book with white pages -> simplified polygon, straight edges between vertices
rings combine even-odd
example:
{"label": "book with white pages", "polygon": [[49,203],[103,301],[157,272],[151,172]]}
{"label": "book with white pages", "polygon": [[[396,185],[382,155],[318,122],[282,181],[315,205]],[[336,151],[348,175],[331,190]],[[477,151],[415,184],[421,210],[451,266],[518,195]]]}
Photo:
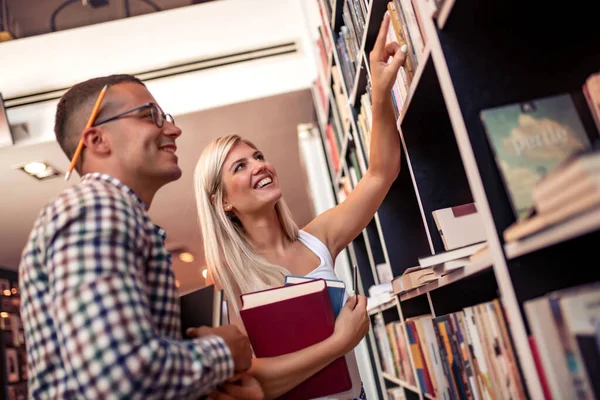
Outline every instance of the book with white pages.
{"label": "book with white pages", "polygon": [[450,272],[458,269],[463,268],[473,263],[472,262],[469,257],[465,257],[453,260],[449,260],[441,264],[439,264],[433,267],[434,271],[441,274],[441,275],[445,275]]}
{"label": "book with white pages", "polygon": [[421,267],[433,266],[445,263],[447,261],[454,260],[470,256],[487,246],[487,242],[484,241],[448,251],[438,253],[428,256],[423,257],[419,257],[419,263]]}
{"label": "book with white pages", "polygon": [[436,227],[439,233],[446,251],[466,246],[486,240],[486,236],[483,221],[481,215],[478,211],[475,203],[468,203],[461,205],[435,210],[432,213]]}
{"label": "book with white pages", "polygon": [[580,215],[584,215],[587,212],[600,208],[600,191],[596,191],[585,195],[580,196],[567,204],[550,212],[542,213],[538,213],[528,218],[517,221],[506,229],[503,234],[505,242],[515,241],[534,234],[545,229],[563,222]]}
{"label": "book with white pages", "polygon": [[532,189],[532,199],[534,205],[542,203],[544,199],[551,198],[558,195],[566,189],[571,190],[570,186],[577,182],[584,180],[588,177],[596,176],[600,174],[600,152],[597,150],[584,153],[571,157],[551,171],[538,182]]}
{"label": "book with white pages", "polygon": [[544,197],[540,197],[534,198],[534,206],[537,213],[547,213],[555,211],[560,208],[565,206],[583,196],[588,196],[594,193],[600,193],[600,168],[592,175],[585,175],[573,180],[567,184],[557,192]]}

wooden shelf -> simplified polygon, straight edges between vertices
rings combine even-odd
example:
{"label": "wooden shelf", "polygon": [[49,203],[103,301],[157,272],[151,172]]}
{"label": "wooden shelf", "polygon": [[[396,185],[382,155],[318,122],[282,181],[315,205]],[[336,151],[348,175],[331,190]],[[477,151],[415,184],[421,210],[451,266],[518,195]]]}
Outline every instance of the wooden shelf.
{"label": "wooden shelf", "polygon": [[344,168],[343,168],[346,164],[346,155],[348,148],[349,141],[348,136],[347,134],[346,134],[343,141],[341,150],[339,156],[339,163],[338,170],[335,176],[335,180],[334,184],[337,185],[340,181],[342,175],[344,171]]}
{"label": "wooden shelf", "polygon": [[429,46],[430,45],[426,45],[416,70],[409,88],[407,96],[402,108],[402,110],[397,120],[397,126],[399,131],[401,128],[402,122],[409,108],[415,93],[418,88],[424,70],[430,58],[431,54],[431,50]]}
{"label": "wooden shelf", "polygon": [[600,207],[594,210],[578,216],[560,224],[552,226],[529,237],[514,242],[506,243],[504,247],[507,258],[512,259],[574,238],[594,231],[600,229]]}
{"label": "wooden shelf", "polygon": [[372,308],[372,309],[368,310],[368,314],[371,316],[383,311],[391,309],[398,306],[397,305],[396,296],[394,296],[387,302]]}
{"label": "wooden shelf", "polygon": [[440,9],[439,10],[437,17],[437,22],[439,29],[443,29],[446,23],[454,5],[455,1],[456,0],[445,0]]}
{"label": "wooden shelf", "polygon": [[421,392],[417,386],[411,385],[404,381],[400,379],[399,378],[387,373],[382,373],[383,378],[402,387],[412,391],[415,393],[420,394]]}

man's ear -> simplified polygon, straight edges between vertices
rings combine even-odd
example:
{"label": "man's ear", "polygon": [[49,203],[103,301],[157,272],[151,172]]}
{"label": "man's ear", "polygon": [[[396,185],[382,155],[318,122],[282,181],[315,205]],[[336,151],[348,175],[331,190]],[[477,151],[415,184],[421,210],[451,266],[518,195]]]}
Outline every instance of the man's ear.
{"label": "man's ear", "polygon": [[103,130],[96,127],[91,127],[85,129],[82,134],[84,144],[88,151],[98,155],[106,155],[110,154],[111,150],[111,146],[107,136]]}

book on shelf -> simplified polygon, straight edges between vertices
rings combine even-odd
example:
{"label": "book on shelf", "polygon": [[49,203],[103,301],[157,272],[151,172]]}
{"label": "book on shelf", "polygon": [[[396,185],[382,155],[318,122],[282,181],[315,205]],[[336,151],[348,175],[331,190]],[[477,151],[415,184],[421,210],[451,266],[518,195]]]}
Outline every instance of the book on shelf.
{"label": "book on shelf", "polygon": [[221,326],[229,323],[227,302],[223,298],[223,290],[217,290],[213,284],[205,287],[195,290],[180,297],[181,329],[182,337],[187,337],[185,331],[189,328],[193,328],[202,326],[215,327]]}
{"label": "book on shelf", "polygon": [[468,203],[462,205],[435,210],[432,213],[436,227],[442,239],[445,250],[450,250],[485,241],[486,236],[482,218],[477,209],[475,203]]}
{"label": "book on shelf", "polygon": [[[374,327],[377,347],[384,372],[415,386],[419,386],[423,393],[441,400],[470,399],[513,399],[518,400],[526,398],[523,384],[518,370],[516,358],[508,332],[508,327],[500,301],[496,299],[491,301],[467,307],[460,311],[435,317],[426,314],[410,318],[403,322],[397,321],[385,323],[380,314],[376,315]],[[414,366],[414,372],[410,364],[411,358]]]}
{"label": "book on shelf", "polygon": [[394,295],[391,281],[386,283],[374,284],[368,288],[367,307],[367,311],[370,311],[376,308],[385,304],[391,304],[394,300]]}
{"label": "book on shelf", "polygon": [[414,320],[407,320],[405,323],[405,329],[409,344],[409,348],[411,353],[416,374],[419,385],[424,392],[433,396],[435,395],[434,385],[432,382],[429,372],[423,347]]}
{"label": "book on shelf", "polygon": [[398,322],[399,321],[386,323],[380,314],[375,314],[373,328],[379,353],[379,358],[383,372],[389,375],[405,382],[409,385],[416,386],[415,376],[410,361],[409,349],[404,323]]}
{"label": "book on shelf", "polygon": [[596,72],[588,77],[582,86],[582,90],[584,94],[585,98],[594,120],[597,129],[600,133],[600,72]]}
{"label": "book on shelf", "polygon": [[506,188],[510,204],[517,220],[525,217],[532,206],[532,189],[541,178],[574,153],[591,147],[591,142],[580,118],[574,102],[570,94],[566,93],[482,110],[480,116],[497,164],[503,183]]}
{"label": "book on shelf", "polygon": [[487,242],[482,242],[471,244],[466,246],[427,256],[423,256],[418,258],[419,263],[421,267],[427,267],[442,264],[448,261],[454,260],[470,256],[481,250],[487,246]]}
{"label": "book on shelf", "polygon": [[395,278],[392,282],[392,286],[395,294],[400,294],[415,289],[438,279],[439,275],[434,271],[432,267],[428,267],[414,266],[416,267],[411,267],[405,270],[402,275]]}
{"label": "book on shelf", "polygon": [[548,388],[553,398],[561,398],[592,399],[600,397],[600,344],[597,339],[600,332],[597,322],[600,318],[600,284],[596,282],[551,292],[539,297],[524,302],[524,309],[531,331],[531,337],[534,341],[539,356],[541,368],[548,384]]}
{"label": "book on shelf", "polygon": [[554,211],[559,208],[568,204],[579,197],[600,190],[600,147],[598,147],[566,159],[537,183],[532,190],[532,194],[533,206],[537,213],[544,213]]}
{"label": "book on shelf", "polygon": [[443,275],[447,274],[449,272],[466,267],[472,264],[473,262],[470,257],[464,257],[456,259],[445,261],[444,263],[434,266],[433,269],[436,273]]}
{"label": "book on shelf", "polygon": [[386,389],[386,393],[388,397],[389,400],[406,400],[406,396],[404,390],[404,388],[400,387],[392,387],[394,388],[390,388]]}
{"label": "book on shelf", "polygon": [[593,212],[600,207],[600,149],[598,141],[594,141],[591,148],[575,153],[563,161],[536,183],[532,190],[532,210],[526,217],[516,221],[504,231],[504,241],[515,241],[534,234],[556,225],[579,217],[588,212]]}
{"label": "book on shelf", "polygon": [[[323,341],[333,334],[335,321],[335,317],[326,281],[322,279],[315,279],[310,281],[243,294],[241,298],[242,305],[240,314],[256,357],[275,357],[297,351]],[[360,378],[353,353],[338,358],[287,393],[280,398],[285,399],[312,398],[323,396],[345,398],[358,397],[361,389]],[[349,361],[354,364],[349,366]]]}
{"label": "book on shelf", "polygon": [[337,173],[340,167],[340,158],[337,143],[335,139],[335,135],[334,128],[332,124],[326,124],[326,131],[327,143],[331,159],[333,170]]}
{"label": "book on shelf", "polygon": [[392,282],[394,278],[393,273],[393,272],[389,263],[385,262],[381,263],[379,263],[375,265],[375,270],[377,274],[380,283],[388,283]]}
{"label": "book on shelf", "polygon": [[524,219],[515,222],[504,230],[503,235],[505,242],[513,242],[535,234],[544,230],[586,214],[588,212],[595,212],[600,206],[600,191],[587,193],[560,207],[544,213],[535,213]]}

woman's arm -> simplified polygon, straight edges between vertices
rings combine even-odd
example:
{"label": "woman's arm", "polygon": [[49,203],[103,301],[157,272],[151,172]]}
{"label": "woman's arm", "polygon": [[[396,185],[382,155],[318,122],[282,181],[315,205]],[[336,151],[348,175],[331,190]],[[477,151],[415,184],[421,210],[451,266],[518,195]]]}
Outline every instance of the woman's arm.
{"label": "woman's arm", "polygon": [[[356,187],[343,203],[318,216],[304,229],[322,240],[330,250],[333,258],[364,229],[378,209],[399,172],[401,152],[399,135],[397,129],[391,94],[392,88],[397,76],[398,70],[405,60],[406,48],[401,49],[397,43],[393,42],[386,45],[385,40],[389,25],[389,16],[386,12],[375,44],[370,56],[371,73],[373,90],[372,95],[372,113],[373,117],[370,153],[369,168]],[[391,63],[387,63],[388,57],[393,57]]]}

